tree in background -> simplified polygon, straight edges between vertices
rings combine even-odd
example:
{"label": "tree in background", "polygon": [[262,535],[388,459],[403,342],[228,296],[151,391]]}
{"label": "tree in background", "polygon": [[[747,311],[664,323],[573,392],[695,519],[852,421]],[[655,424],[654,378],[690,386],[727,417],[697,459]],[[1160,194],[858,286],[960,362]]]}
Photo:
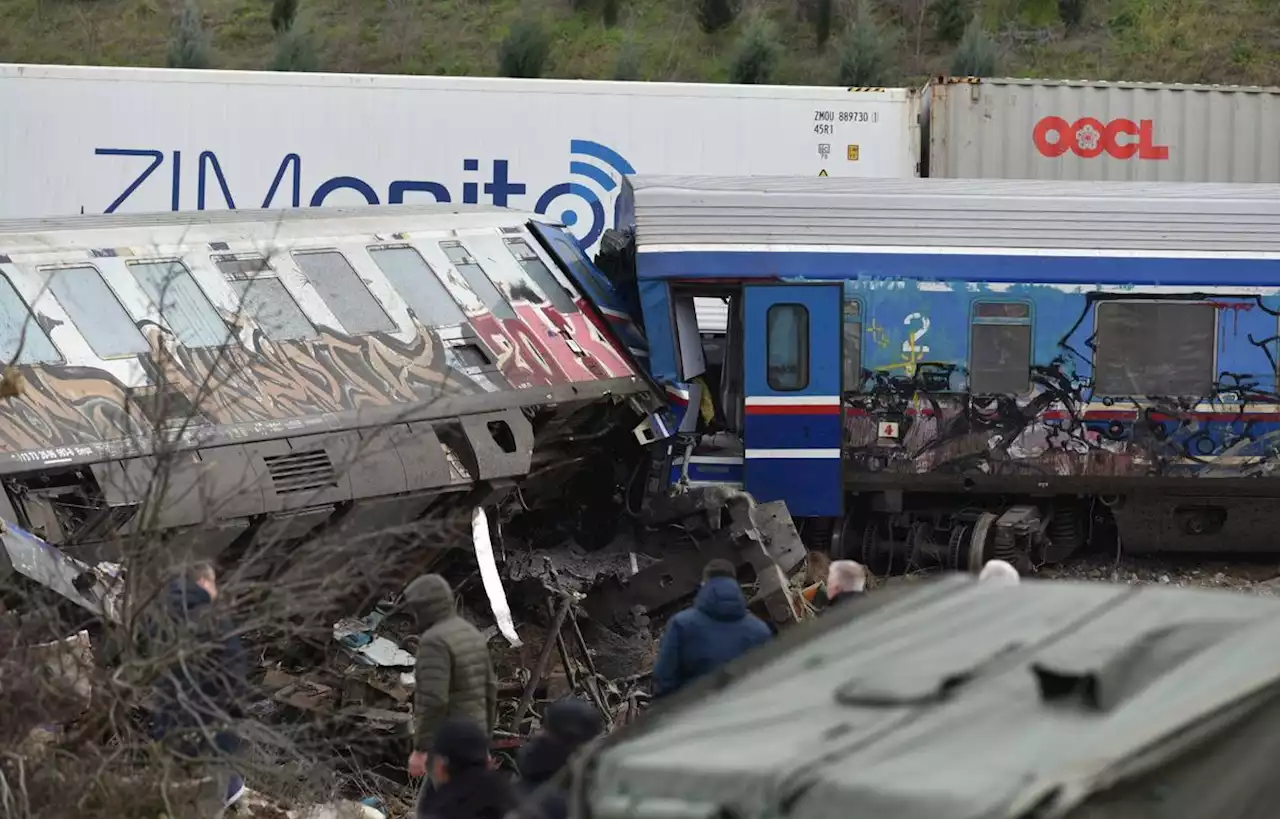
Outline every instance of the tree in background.
{"label": "tree in background", "polygon": [[953,57],[951,72],[953,76],[986,77],[996,76],[1000,66],[1000,51],[999,46],[983,26],[976,15],[968,25]]}
{"label": "tree in background", "polygon": [[1076,30],[1082,24],[1087,4],[1086,0],[1058,0],[1059,16],[1069,32]]}
{"label": "tree in background", "polygon": [[845,86],[884,86],[889,84],[894,70],[894,54],[897,44],[895,33],[887,30],[876,21],[870,3],[864,0],[859,7],[857,20],[849,29],[842,42],[839,56],[838,83]]}
{"label": "tree in background", "polygon": [[619,54],[615,66],[612,79],[619,81],[638,81],[643,79],[639,51],[634,42],[628,41],[623,44]]}
{"label": "tree in background", "polygon": [[203,69],[209,68],[212,62],[212,49],[210,39],[204,27],[200,8],[194,0],[185,0],[171,37],[168,55],[168,64],[170,68]]}
{"label": "tree in background", "polygon": [[270,16],[270,20],[273,30],[278,36],[283,34],[292,27],[296,18],[298,9],[298,0],[273,0]]}
{"label": "tree in background", "polygon": [[968,13],[966,7],[966,0],[935,0],[933,5],[934,29],[936,37],[941,41],[949,43],[958,43],[964,35],[968,19]]}
{"label": "tree in background", "polygon": [[620,10],[621,0],[603,0],[601,8],[601,12],[602,20],[605,26],[610,27],[617,25],[620,15]]}
{"label": "tree in background", "polygon": [[776,29],[763,16],[753,20],[742,33],[730,69],[730,80],[738,84],[768,84],[772,80],[780,58],[782,49]]}
{"label": "tree in background", "polygon": [[738,0],[697,0],[696,15],[699,26],[707,34],[714,33],[728,27],[738,14]]}
{"label": "tree in background", "polygon": [[814,30],[816,43],[820,49],[824,48],[831,36],[835,18],[835,0],[812,0],[804,6]]}
{"label": "tree in background", "polygon": [[295,72],[312,72],[320,70],[317,50],[311,37],[305,29],[297,25],[291,25],[277,36],[274,54],[269,69],[274,71]]}
{"label": "tree in background", "polygon": [[540,78],[550,68],[551,56],[551,46],[550,37],[542,23],[536,16],[523,16],[512,25],[507,35],[500,44],[498,52],[499,72],[502,76],[516,78]]}

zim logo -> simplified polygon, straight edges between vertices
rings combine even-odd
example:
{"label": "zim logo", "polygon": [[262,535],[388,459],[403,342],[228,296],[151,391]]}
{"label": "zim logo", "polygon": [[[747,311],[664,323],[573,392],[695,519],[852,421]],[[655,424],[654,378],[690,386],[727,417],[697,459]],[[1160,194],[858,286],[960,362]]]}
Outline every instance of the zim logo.
{"label": "zim logo", "polygon": [[1056,158],[1070,152],[1081,158],[1090,159],[1106,154],[1114,159],[1169,160],[1169,147],[1156,144],[1153,120],[1145,119],[1138,122],[1120,117],[1105,124],[1093,117],[1083,117],[1071,123],[1059,116],[1047,116],[1038,121],[1033,132],[1033,140],[1038,151],[1045,157]]}

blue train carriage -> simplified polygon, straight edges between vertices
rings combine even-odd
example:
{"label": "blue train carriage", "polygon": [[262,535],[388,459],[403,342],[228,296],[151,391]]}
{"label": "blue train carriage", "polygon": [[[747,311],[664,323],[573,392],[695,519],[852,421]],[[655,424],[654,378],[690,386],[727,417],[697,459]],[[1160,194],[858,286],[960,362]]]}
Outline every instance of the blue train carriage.
{"label": "blue train carriage", "polygon": [[[761,501],[785,500],[811,545],[867,562],[877,571],[928,563],[973,569],[994,555],[1029,563],[1059,560],[1088,543],[1137,551],[1273,550],[1280,401],[1276,395],[1280,301],[1280,186],[869,179],[632,177],[618,204],[619,231],[608,237],[599,263],[641,306],[653,377],[662,384],[680,423],[667,467],[672,484],[742,486]],[[699,329],[693,299],[723,299],[729,316],[723,339]]]}

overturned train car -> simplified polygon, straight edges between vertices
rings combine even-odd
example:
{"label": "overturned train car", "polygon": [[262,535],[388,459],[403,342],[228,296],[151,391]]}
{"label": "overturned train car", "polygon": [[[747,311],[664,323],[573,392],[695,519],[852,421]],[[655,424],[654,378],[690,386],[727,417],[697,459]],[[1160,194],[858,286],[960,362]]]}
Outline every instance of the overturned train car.
{"label": "overturned train car", "polygon": [[[673,483],[739,486],[761,501],[783,500],[802,523],[808,544],[864,561],[881,571],[924,562],[971,569],[995,555],[1027,564],[1059,560],[1090,542],[1137,551],[1275,551],[1280,477],[1280,396],[1277,392],[1280,322],[1280,186],[936,180],[744,179],[632,177],[619,200],[619,231],[608,235],[598,263],[638,306],[649,346],[651,371],[676,410],[683,409],[668,479]],[[730,319],[724,337],[699,332],[695,298],[723,299]]]}
{"label": "overturned train car", "polygon": [[110,559],[113,544],[136,532],[159,533],[205,557],[261,539],[296,541],[337,523],[354,536],[407,525],[448,503],[469,511],[519,487],[526,506],[557,502],[568,478],[599,460],[601,441],[632,439],[632,428],[650,412],[652,390],[629,349],[615,342],[554,254],[582,255],[570,235],[503,209],[402,206],[379,208],[112,216],[0,224],[0,355],[9,365],[0,402],[0,518],[81,558]]}

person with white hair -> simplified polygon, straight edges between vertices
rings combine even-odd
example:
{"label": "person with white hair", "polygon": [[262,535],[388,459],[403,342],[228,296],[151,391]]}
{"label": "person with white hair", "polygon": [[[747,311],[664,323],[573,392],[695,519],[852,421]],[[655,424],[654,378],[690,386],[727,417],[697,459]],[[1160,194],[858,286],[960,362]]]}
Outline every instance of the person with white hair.
{"label": "person with white hair", "polygon": [[838,560],[830,562],[826,584],[826,594],[829,605],[853,599],[864,593],[867,580],[867,573],[865,567],[861,564],[851,560]]}
{"label": "person with white hair", "polygon": [[978,577],[979,583],[985,583],[995,586],[1011,586],[1020,584],[1020,577],[1018,572],[1009,562],[998,559],[992,559],[985,563]]}

